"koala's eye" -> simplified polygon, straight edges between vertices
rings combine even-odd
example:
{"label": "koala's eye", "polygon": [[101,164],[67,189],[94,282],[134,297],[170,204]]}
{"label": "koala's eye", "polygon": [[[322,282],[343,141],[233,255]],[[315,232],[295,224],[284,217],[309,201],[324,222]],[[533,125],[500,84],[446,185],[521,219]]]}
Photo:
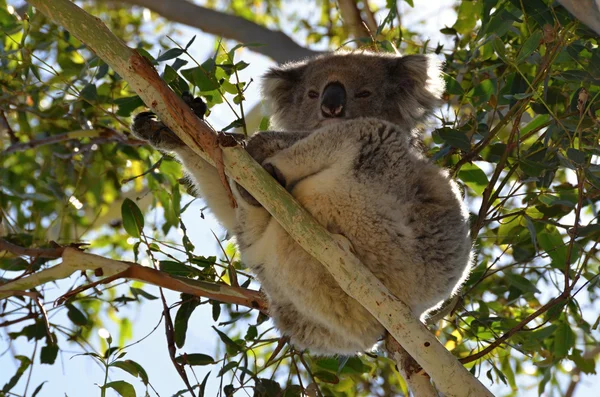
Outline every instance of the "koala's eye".
{"label": "koala's eye", "polygon": [[315,99],[319,97],[319,93],[318,92],[314,90],[310,90],[308,93],[308,97],[312,99]]}
{"label": "koala's eye", "polygon": [[358,98],[366,98],[370,96],[371,96],[371,92],[367,90],[362,90],[355,94],[355,97]]}

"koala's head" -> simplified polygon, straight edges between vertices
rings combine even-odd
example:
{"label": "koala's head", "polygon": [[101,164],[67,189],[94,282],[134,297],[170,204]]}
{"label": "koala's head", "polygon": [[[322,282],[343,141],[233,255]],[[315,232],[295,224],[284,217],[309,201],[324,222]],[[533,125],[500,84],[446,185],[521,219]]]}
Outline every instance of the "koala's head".
{"label": "koala's head", "polygon": [[287,64],[270,69],[263,78],[263,95],[272,108],[272,123],[276,129],[291,130],[313,130],[328,123],[363,117],[375,117],[389,121],[406,128],[411,129],[437,106],[444,89],[444,83],[441,77],[440,62],[432,56],[412,55],[401,57],[389,54],[362,53],[338,53],[319,56],[302,62]]}

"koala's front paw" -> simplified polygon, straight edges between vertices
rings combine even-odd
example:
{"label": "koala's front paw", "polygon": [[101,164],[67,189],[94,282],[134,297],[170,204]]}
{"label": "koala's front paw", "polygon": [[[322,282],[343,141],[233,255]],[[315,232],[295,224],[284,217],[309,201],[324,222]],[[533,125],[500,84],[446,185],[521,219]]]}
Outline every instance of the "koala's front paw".
{"label": "koala's front paw", "polygon": [[246,150],[254,160],[261,164],[269,157],[281,149],[277,145],[277,143],[268,132],[262,132],[253,135],[246,144]]}
{"label": "koala's front paw", "polygon": [[132,133],[139,138],[148,142],[153,146],[159,149],[166,150],[171,150],[184,145],[184,144],[177,135],[170,130],[166,125],[157,119],[155,114],[151,112],[142,112],[135,116],[131,129]]}

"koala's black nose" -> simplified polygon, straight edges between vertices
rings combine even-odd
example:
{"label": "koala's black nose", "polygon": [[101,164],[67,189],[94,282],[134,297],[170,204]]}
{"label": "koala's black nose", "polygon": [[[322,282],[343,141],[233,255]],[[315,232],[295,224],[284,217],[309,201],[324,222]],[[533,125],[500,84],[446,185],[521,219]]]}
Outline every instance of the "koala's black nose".
{"label": "koala's black nose", "polygon": [[321,110],[324,117],[330,118],[343,117],[344,113],[344,108],[346,104],[346,92],[344,86],[338,82],[334,82],[327,85],[324,90],[321,100]]}

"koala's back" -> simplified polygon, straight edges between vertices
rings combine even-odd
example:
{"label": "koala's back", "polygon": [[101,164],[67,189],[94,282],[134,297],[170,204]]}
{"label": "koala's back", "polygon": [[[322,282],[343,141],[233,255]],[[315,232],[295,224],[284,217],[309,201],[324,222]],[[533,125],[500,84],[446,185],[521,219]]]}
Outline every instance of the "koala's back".
{"label": "koala's back", "polygon": [[[291,194],[323,225],[332,233],[342,235],[349,239],[358,257],[391,292],[409,305],[416,315],[420,315],[450,296],[452,292],[466,277],[470,252],[466,213],[456,186],[445,173],[411,148],[405,133],[398,126],[375,119],[358,119],[327,128],[377,130],[384,127],[385,133],[371,134],[360,143],[339,149],[342,153],[334,166],[304,178],[293,187]],[[370,348],[384,332],[382,326],[357,302],[346,295],[326,269],[294,242],[276,221],[272,220],[258,239],[242,251],[244,261],[252,266],[270,298],[272,316],[283,333],[292,337],[292,342],[300,348],[308,347],[319,353],[352,353]]]}

